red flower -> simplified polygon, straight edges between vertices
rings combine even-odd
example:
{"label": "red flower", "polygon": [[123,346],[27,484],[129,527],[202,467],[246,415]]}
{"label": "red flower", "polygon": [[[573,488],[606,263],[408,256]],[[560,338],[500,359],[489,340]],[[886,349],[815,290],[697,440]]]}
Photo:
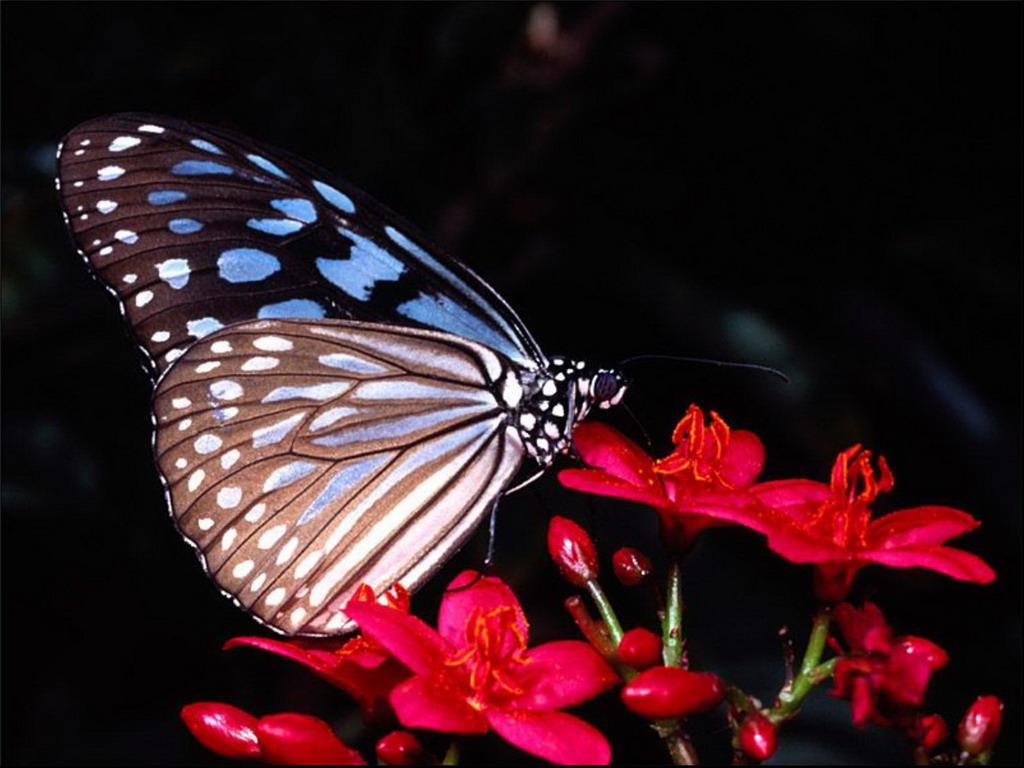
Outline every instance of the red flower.
{"label": "red flower", "polygon": [[[348,639],[314,639],[280,640],[264,637],[249,636],[233,638],[224,645],[225,650],[247,645],[288,658],[305,666],[322,678],[346,692],[359,702],[367,719],[379,719],[389,711],[387,696],[396,684],[410,676],[409,670],[382,647],[367,637],[359,636]],[[397,610],[407,613],[409,609],[409,595],[400,585],[380,597],[386,604]],[[351,600],[375,603],[377,598],[368,586],[362,584]]]}
{"label": "red flower", "polygon": [[724,697],[724,686],[719,678],[711,673],[693,672],[676,667],[658,666],[641,672],[623,687],[621,694],[622,701],[629,709],[642,716],[652,719],[675,718],[708,710],[716,706]]}
{"label": "red flower", "polygon": [[222,756],[234,759],[258,759],[268,763],[287,765],[365,765],[362,756],[341,741],[326,722],[308,715],[293,713],[281,713],[258,719],[241,709],[224,703],[200,702],[185,706],[181,712],[182,719],[195,738],[205,747]]}
{"label": "red flower", "polygon": [[942,648],[927,639],[913,636],[893,637],[892,631],[879,608],[867,601],[860,610],[846,603],[838,605],[834,612],[835,623],[844,639],[848,650],[844,652],[835,640],[832,645],[843,654],[835,666],[833,695],[850,701],[854,723],[860,727],[870,722],[882,725],[899,725],[910,730],[915,722],[914,711],[921,705],[932,673],[945,666],[949,657]]}
{"label": "red flower", "polygon": [[755,507],[739,508],[739,514],[724,513],[725,518],[767,534],[769,547],[792,563],[815,563],[815,591],[820,599],[833,602],[845,599],[858,569],[873,563],[899,568],[926,567],[960,580],[989,584],[995,577],[994,571],[975,554],[940,545],[981,525],[964,511],[942,506],[924,506],[899,510],[873,520],[871,505],[880,494],[893,488],[893,476],[883,457],[879,457],[877,476],[871,462],[871,452],[855,445],[840,453],[833,466],[830,485],[807,480],[791,480],[762,483],[748,489],[768,509],[759,513]]}
{"label": "red flower", "polygon": [[450,584],[440,607],[437,630],[400,610],[371,603],[349,603],[345,612],[358,623],[363,633],[384,647],[416,673],[413,678],[398,685],[391,693],[390,703],[403,726],[455,733],[484,733],[492,729],[516,747],[554,762],[608,764],[611,749],[603,735],[582,720],[557,710],[582,703],[615,685],[619,677],[592,647],[581,641],[559,641],[528,648],[528,625],[514,593],[499,579],[465,571]]}
{"label": "red flower", "polygon": [[741,492],[755,481],[764,464],[764,447],[753,432],[731,429],[714,411],[709,423],[696,405],[691,405],[671,437],[676,448],[669,456],[658,460],[652,459],[641,448],[609,426],[593,422],[580,423],[573,432],[574,446],[591,469],[565,469],[559,473],[559,482],[572,489],[639,502],[659,510],[665,540],[683,548],[704,528],[722,523],[696,512],[700,507],[723,505],[730,507],[755,503]]}

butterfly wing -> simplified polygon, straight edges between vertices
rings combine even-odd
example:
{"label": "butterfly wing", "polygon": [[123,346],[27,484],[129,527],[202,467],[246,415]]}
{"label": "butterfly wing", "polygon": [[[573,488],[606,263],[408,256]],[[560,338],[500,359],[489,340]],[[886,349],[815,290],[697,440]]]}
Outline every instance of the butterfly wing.
{"label": "butterfly wing", "polygon": [[483,346],[447,334],[344,321],[265,320],[234,325],[196,343],[164,375],[154,396],[155,452],[174,517],[182,534],[194,545],[219,587],[269,626],[288,634],[336,634],[350,629],[342,608],[360,583],[368,583],[377,593],[397,583],[414,590],[463,542],[510,481],[521,461],[523,448],[502,398],[510,376],[508,363]]}
{"label": "butterfly wing", "polygon": [[444,331],[487,345],[522,368],[535,369],[545,358],[512,309],[481,279],[458,261],[441,255],[420,233],[363,193],[305,161],[227,131],[156,115],[120,114],[88,121],[74,129],[59,146],[59,187],[64,213],[79,252],[115,296],[155,374],[162,372],[195,341],[231,324],[259,318],[348,318]]}

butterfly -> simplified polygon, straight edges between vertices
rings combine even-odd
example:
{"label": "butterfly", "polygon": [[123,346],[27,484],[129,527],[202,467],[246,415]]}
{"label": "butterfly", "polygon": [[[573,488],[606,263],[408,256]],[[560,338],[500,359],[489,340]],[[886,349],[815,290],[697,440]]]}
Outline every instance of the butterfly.
{"label": "butterfly", "polygon": [[288,635],[333,635],[353,629],[343,607],[363,582],[379,593],[397,584],[414,591],[456,551],[493,507],[528,459],[542,471],[570,446],[573,427],[594,408],[608,408],[621,400],[627,383],[619,372],[544,354],[510,306],[481,278],[367,195],[300,158],[219,128],[148,114],[120,114],[87,121],[70,132],[59,145],[57,188],[75,246],[91,271],[115,296],[156,384],[152,402],[155,459],[173,519],[221,591],[272,629]]}

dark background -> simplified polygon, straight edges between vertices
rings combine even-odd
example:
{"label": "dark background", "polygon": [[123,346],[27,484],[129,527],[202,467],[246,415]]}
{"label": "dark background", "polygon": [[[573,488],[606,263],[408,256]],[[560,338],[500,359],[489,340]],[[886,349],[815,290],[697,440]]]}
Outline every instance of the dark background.
{"label": "dark background", "polygon": [[[251,651],[220,652],[223,640],[258,628],[214,591],[168,521],[149,449],[148,387],[113,303],[86,273],[64,234],[53,186],[54,149],[61,135],[83,119],[124,109],[163,112],[234,128],[332,168],[423,227],[484,276],[514,305],[545,348],[606,362],[654,351],[766,363],[786,370],[793,383],[733,370],[654,366],[640,370],[627,399],[663,454],[675,420],[692,400],[763,436],[768,448],[767,478],[807,475],[824,479],[835,452],[858,440],[887,455],[898,481],[880,511],[926,503],[956,505],[985,522],[960,545],[984,556],[1001,575],[990,588],[962,584],[930,572],[866,569],[854,594],[878,601],[900,632],[929,636],[949,650],[953,662],[934,678],[928,705],[954,722],[974,695],[996,692],[1008,701],[999,761],[1020,760],[1020,4],[575,5],[541,9],[531,5],[3,4],[3,758],[9,763],[209,762],[176,718],[179,706],[194,700],[226,700],[260,713],[292,709],[327,717],[356,745],[367,750],[380,733],[360,732],[349,699],[291,663]],[[769,700],[782,676],[777,629],[785,623],[802,642],[811,608],[809,569],[785,565],[747,531],[709,532],[686,568],[687,621],[693,660]],[[551,513],[569,514],[590,525],[606,555],[625,542],[657,550],[655,516],[643,507],[573,495],[550,477],[502,503],[497,569],[520,591],[538,641],[574,635],[559,601],[571,592],[543,555],[544,522]],[[882,729],[853,730],[847,705],[818,692],[782,739],[778,761],[889,762],[907,759],[901,739]],[[658,740],[610,695],[582,711],[609,734],[623,762],[662,760]],[[461,567],[482,562],[483,533],[413,603],[422,616],[433,616],[440,587]],[[711,761],[725,759],[721,717],[694,720],[697,742]],[[468,741],[467,763],[522,757],[491,735]],[[643,601],[611,588],[628,625],[651,620]],[[622,412],[607,418],[636,435]]]}

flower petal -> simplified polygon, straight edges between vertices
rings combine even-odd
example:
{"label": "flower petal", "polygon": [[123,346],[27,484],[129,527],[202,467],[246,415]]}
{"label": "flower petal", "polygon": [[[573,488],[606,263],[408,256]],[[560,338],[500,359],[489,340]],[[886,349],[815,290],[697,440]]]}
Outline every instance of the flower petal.
{"label": "flower petal", "polygon": [[636,502],[659,508],[668,505],[669,501],[665,495],[658,478],[653,478],[651,484],[640,486],[616,477],[602,470],[586,469],[565,469],[558,472],[558,480],[563,486],[573,490]]}
{"label": "flower petal", "polygon": [[366,602],[349,602],[345,609],[346,614],[356,622],[364,634],[386,649],[397,659],[418,674],[426,674],[441,664],[448,650],[446,643],[432,627],[415,617],[396,609]]}
{"label": "flower petal", "polygon": [[758,483],[746,490],[755,496],[766,506],[801,522],[805,521],[807,516],[815,511],[817,505],[831,497],[832,492],[828,485],[815,481],[804,479],[791,479]]}
{"label": "flower petal", "polygon": [[763,468],[765,460],[765,451],[762,441],[755,433],[745,430],[735,430],[730,432],[728,448],[722,457],[719,473],[722,478],[735,488],[743,488],[754,482]]}
{"label": "flower petal", "polygon": [[225,650],[240,647],[253,647],[296,661],[359,701],[367,718],[373,718],[387,711],[387,695],[396,684],[410,675],[409,670],[385,651],[361,637],[348,639],[294,640],[285,641],[255,636],[233,638],[224,645]]}
{"label": "flower petal", "polygon": [[258,723],[257,732],[263,752],[261,758],[270,763],[288,765],[364,765],[365,761],[359,753],[342,742],[327,723],[315,717],[296,713],[282,713],[262,718]]}
{"label": "flower petal", "polygon": [[616,430],[609,426],[598,422],[585,422],[575,426],[573,433],[573,444],[580,456],[589,466],[601,469],[613,477],[640,488],[646,487],[652,479],[656,482],[652,458],[637,445]]}
{"label": "flower petal", "polygon": [[595,649],[585,642],[572,640],[546,643],[529,650],[527,654],[525,672],[516,684],[525,689],[524,695],[515,698],[509,706],[533,710],[551,710],[574,706],[586,701],[615,686],[620,680],[618,675]]}
{"label": "flower petal", "polygon": [[212,702],[197,702],[183,707],[180,714],[186,726],[192,734],[203,746],[219,755],[232,759],[255,759],[261,756],[260,744],[256,731],[257,719],[245,711],[226,703]]}
{"label": "flower petal", "polygon": [[917,546],[869,550],[861,553],[861,559],[896,568],[920,567],[930,569],[959,580],[985,584],[992,582],[996,577],[995,571],[980,558],[971,553],[950,547],[940,546]]}
{"label": "flower petal", "polygon": [[941,506],[922,506],[915,508],[900,510],[881,517],[871,522],[868,529],[868,543],[876,547],[887,548],[926,545],[939,545],[977,528],[981,522],[959,509]]}
{"label": "flower petal", "polygon": [[438,616],[438,633],[455,648],[463,648],[467,643],[467,632],[472,632],[474,628],[472,623],[475,616],[491,613],[500,609],[511,609],[515,617],[515,626],[525,640],[528,636],[528,624],[519,602],[512,590],[500,578],[489,576],[481,577],[476,571],[468,570],[458,575],[448,586],[443,596]]}
{"label": "flower petal", "polygon": [[391,693],[390,702],[400,722],[407,728],[420,728],[450,733],[484,733],[489,730],[487,722],[483,716],[466,701],[467,692],[440,676],[427,677],[423,676],[413,678],[399,685]]}
{"label": "flower petal", "polygon": [[572,765],[608,765],[611,758],[611,749],[604,735],[597,729],[573,715],[556,711],[504,710],[489,710],[487,714],[487,720],[497,733],[516,747],[557,764]]}

